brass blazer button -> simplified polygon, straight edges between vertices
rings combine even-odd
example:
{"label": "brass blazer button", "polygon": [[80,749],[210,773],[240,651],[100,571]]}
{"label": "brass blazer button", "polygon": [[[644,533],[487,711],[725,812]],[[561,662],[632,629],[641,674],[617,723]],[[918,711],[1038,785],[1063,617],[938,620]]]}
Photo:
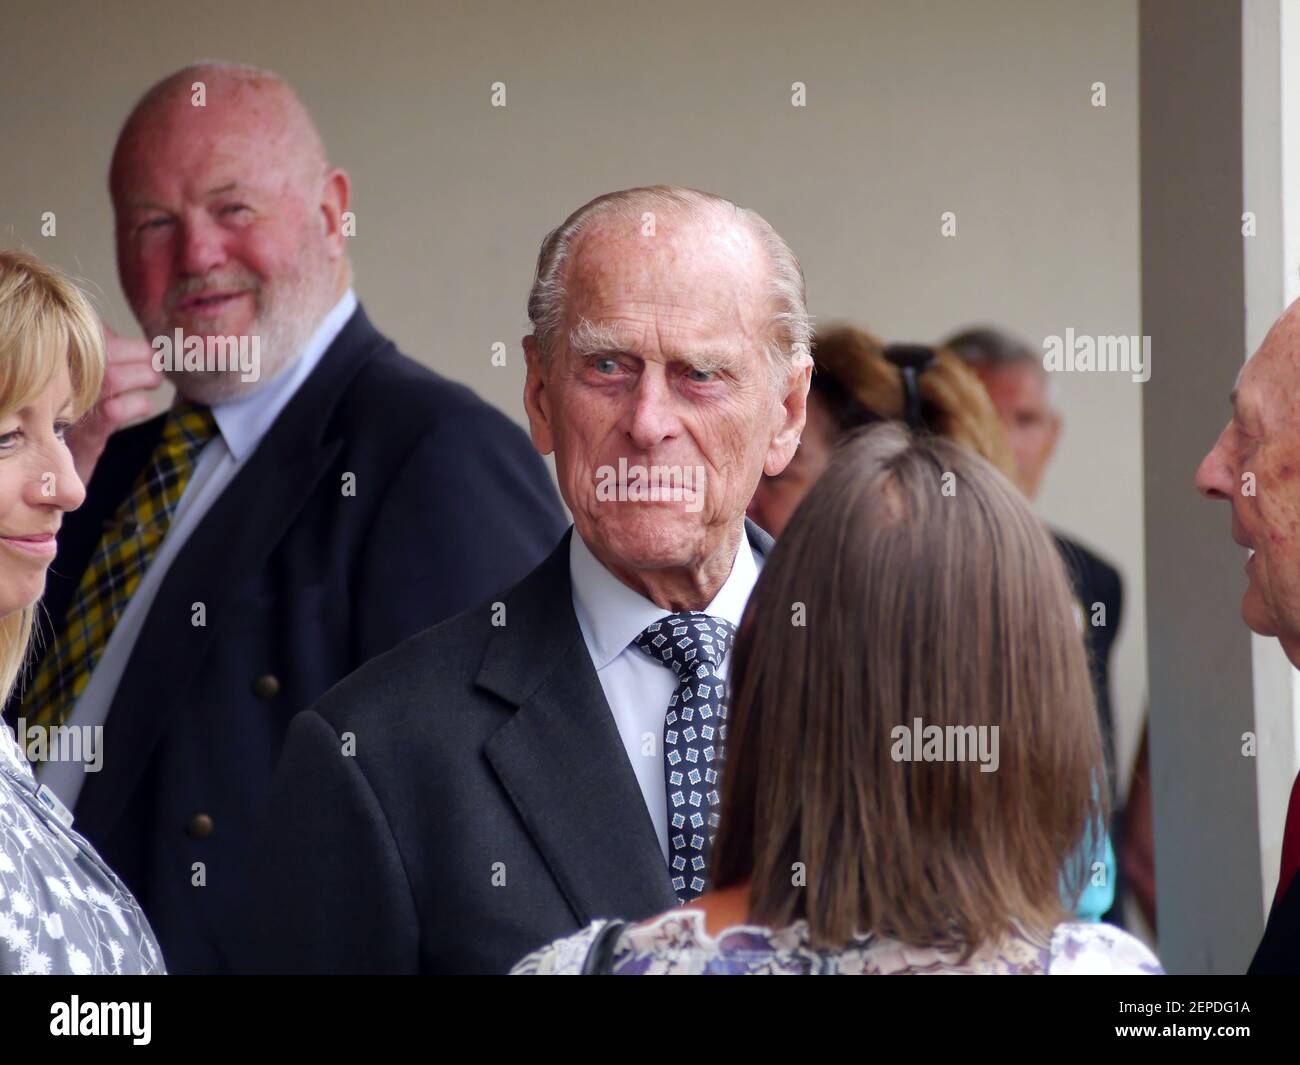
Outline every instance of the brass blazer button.
{"label": "brass blazer button", "polygon": [[252,685],[252,693],[262,700],[269,701],[279,694],[281,686],[277,677],[268,673],[256,679]]}
{"label": "brass blazer button", "polygon": [[212,817],[204,812],[193,815],[186,820],[185,832],[194,840],[201,840],[210,837],[214,830],[214,823]]}

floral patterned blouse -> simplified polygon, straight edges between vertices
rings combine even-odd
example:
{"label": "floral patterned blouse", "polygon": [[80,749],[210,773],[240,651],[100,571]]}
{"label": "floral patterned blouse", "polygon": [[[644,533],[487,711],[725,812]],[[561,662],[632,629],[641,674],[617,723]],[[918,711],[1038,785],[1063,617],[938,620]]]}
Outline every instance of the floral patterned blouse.
{"label": "floral patterned blouse", "polygon": [[[649,923],[626,928],[616,942],[612,972],[617,975],[785,975],[992,974],[1018,975],[1065,974],[1162,974],[1158,960],[1138,939],[1110,925],[1064,921],[1055,928],[1049,940],[1028,935],[1012,937],[997,945],[983,947],[963,964],[958,951],[912,947],[895,940],[873,936],[858,937],[853,945],[837,952],[817,951],[808,947],[806,923],[802,920],[780,931],[747,925],[728,928],[715,938],[707,933],[702,910],[671,911]],[[580,973],[589,948],[607,921],[601,920],[526,957],[513,968],[512,975],[560,975]]]}
{"label": "floral patterned blouse", "polygon": [[133,896],[82,836],[68,828],[37,798],[38,785],[9,727],[0,721],[0,974],[160,974],[165,972],[161,952],[145,916]]}

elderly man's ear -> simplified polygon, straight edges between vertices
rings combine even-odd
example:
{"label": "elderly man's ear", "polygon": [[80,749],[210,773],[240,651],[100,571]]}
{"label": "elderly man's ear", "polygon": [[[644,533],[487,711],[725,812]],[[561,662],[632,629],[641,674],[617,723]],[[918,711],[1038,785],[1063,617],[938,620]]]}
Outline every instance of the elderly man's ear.
{"label": "elderly man's ear", "polygon": [[789,373],[784,391],[775,401],[774,418],[778,427],[768,450],[763,467],[766,476],[777,476],[784,470],[795,454],[806,421],[807,399],[813,365],[812,357],[806,353],[795,358]]}
{"label": "elderly man's ear", "polygon": [[547,393],[545,368],[534,336],[523,337],[522,343],[526,359],[526,377],[524,389],[524,401],[534,447],[542,455],[550,454],[554,449],[554,441],[550,423],[551,418],[549,397]]}

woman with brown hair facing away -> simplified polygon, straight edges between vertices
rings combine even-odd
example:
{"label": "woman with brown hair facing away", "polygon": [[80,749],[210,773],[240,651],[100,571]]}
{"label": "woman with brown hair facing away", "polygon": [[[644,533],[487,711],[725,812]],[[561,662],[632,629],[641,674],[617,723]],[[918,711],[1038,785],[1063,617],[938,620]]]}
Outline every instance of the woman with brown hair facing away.
{"label": "woman with brown hair facing away", "polygon": [[710,865],[712,889],[689,906],[634,926],[603,920],[524,959],[515,972],[794,974],[1160,972],[1158,962],[1140,942],[1116,928],[1075,922],[1061,897],[1061,869],[1080,887],[1087,874],[1079,842],[1101,825],[1101,748],[1084,655],[1063,566],[1046,531],[1008,480],[971,450],[892,424],[871,429],[843,445],[782,533],[751,597],[735,643],[719,828]]}

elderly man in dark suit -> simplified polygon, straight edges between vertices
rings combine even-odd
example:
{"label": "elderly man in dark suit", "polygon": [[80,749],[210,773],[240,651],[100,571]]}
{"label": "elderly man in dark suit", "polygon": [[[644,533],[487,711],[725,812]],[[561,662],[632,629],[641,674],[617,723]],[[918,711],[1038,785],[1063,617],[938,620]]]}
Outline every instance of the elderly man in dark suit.
{"label": "elderly man in dark suit", "polygon": [[[290,719],[366,660],[520,578],[554,547],[564,528],[551,480],[523,432],[469,392],[407,359],[371,325],[352,292],[344,229],[350,199],[347,174],[329,166],[311,118],[289,88],[272,74],[232,65],[206,64],[179,71],[146,93],[121,132],[110,171],[121,282],[148,341],[113,338],[116,351],[95,419],[72,441],[83,477],[93,467],[86,504],[64,522],[47,592],[46,652],[11,717],[30,754],[48,754],[39,776],[76,814],[76,824],[143,903],[172,972],[223,972],[241,952],[253,832]],[[157,381],[152,355],[177,387],[177,401],[164,416],[112,433],[149,402],[141,393]],[[35,738],[102,735],[92,768]]]}
{"label": "elderly man in dark suit", "polygon": [[[1232,511],[1231,534],[1235,541],[1252,552],[1246,566],[1247,584],[1241,607],[1243,621],[1258,635],[1276,637],[1289,661],[1300,669],[1300,556],[1297,551],[1300,522],[1300,481],[1294,474],[1300,463],[1300,304],[1298,300],[1274,323],[1258,351],[1244,364],[1231,395],[1233,416],[1196,472],[1196,487],[1207,499],[1227,501]],[[1264,933],[1248,973],[1300,975],[1300,780],[1298,776],[1290,797],[1284,833],[1278,884]],[[1242,489],[1248,480],[1253,490]]]}
{"label": "elderly man in dark suit", "polygon": [[359,670],[293,723],[277,774],[261,869],[254,969],[297,972],[503,972],[527,952],[602,915],[649,916],[703,892],[726,728],[728,646],[771,540],[744,517],[760,475],[776,475],[793,456],[803,424],[811,365],[802,273],[792,252],[762,218],[717,196],[659,186],[604,195],[576,211],[543,245],[530,301],[525,402],[537,450],[552,453],[574,527],[552,555],[512,590],[416,637]]}

